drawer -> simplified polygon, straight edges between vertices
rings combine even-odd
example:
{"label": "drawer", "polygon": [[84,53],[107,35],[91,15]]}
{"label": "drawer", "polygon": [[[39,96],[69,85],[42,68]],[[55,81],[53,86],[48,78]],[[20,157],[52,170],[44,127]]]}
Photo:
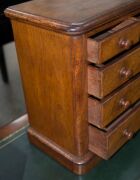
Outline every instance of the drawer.
{"label": "drawer", "polygon": [[107,126],[116,118],[123,112],[125,111],[132,105],[137,101],[140,99],[140,75],[138,75],[137,74],[136,79],[133,79],[126,84],[128,85],[125,85],[115,92],[104,99],[102,100],[98,100],[94,98],[90,97],[88,99],[88,122],[100,128],[103,128]]}
{"label": "drawer", "polygon": [[115,60],[111,62],[106,64],[107,65],[103,65],[103,67],[99,68],[89,65],[88,68],[88,93],[98,98],[102,98],[108,94],[121,85],[128,80],[133,76],[140,72],[140,45],[139,45],[128,52],[124,54],[118,58],[114,59]]}
{"label": "drawer", "polygon": [[123,145],[129,140],[133,137],[134,133],[136,133],[140,128],[140,101],[137,105],[128,111],[116,121],[111,126],[106,129],[106,131],[99,130],[99,129],[91,125],[89,125],[89,150],[96,154],[104,159],[108,159],[110,157]]}
{"label": "drawer", "polygon": [[87,51],[88,61],[96,64],[100,64],[110,59],[116,55],[128,49],[139,41],[140,37],[140,24],[139,20],[135,18],[131,18],[120,24],[111,30],[108,31],[100,35],[98,35],[95,37],[88,38],[87,43]]}

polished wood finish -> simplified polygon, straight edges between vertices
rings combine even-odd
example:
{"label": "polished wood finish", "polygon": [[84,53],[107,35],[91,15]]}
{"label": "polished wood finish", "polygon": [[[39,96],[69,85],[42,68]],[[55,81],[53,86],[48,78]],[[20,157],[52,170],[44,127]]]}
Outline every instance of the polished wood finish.
{"label": "polished wood finish", "polygon": [[89,125],[89,149],[96,154],[101,157],[105,159],[107,159],[111,157],[118,149],[129,140],[131,139],[135,132],[136,133],[140,128],[140,119],[139,121],[140,113],[140,102],[127,112],[117,120],[110,126],[105,130],[107,131],[102,131],[93,126]]}
{"label": "polished wood finish", "polygon": [[110,62],[105,65],[101,65],[103,66],[99,68],[91,65],[88,68],[88,92],[89,94],[101,99],[102,98],[113,91],[115,89],[120,86],[125,82],[135,75],[140,72],[140,47],[139,45],[127,52]]}
{"label": "polished wood finish", "polygon": [[53,30],[68,34],[79,34],[91,31],[91,30],[100,28],[98,27],[102,27],[111,22],[116,22],[118,23],[127,18],[139,13],[140,11],[140,1],[138,0],[111,0],[88,0],[88,2],[83,1],[79,0],[73,1],[59,0],[59,4],[57,0],[49,1],[51,0],[35,0],[30,2],[18,5],[11,7],[6,10],[6,14],[11,18],[33,24],[37,26],[40,26],[47,29],[53,29]]}
{"label": "polished wood finish", "polygon": [[64,166],[71,170],[73,172],[79,175],[85,174],[88,171],[92,168],[96,166],[101,160],[98,156],[94,154],[89,151],[82,157],[79,157],[75,156],[64,149],[45,137],[44,137],[38,132],[31,128],[29,128],[28,132],[29,140],[39,148],[43,151],[50,155],[50,156],[54,158],[60,163]]}
{"label": "polished wood finish", "polygon": [[23,128],[28,126],[29,125],[28,120],[28,116],[26,115],[28,114],[24,115],[19,118],[15,120],[11,123],[7,125],[4,125],[6,126],[0,128],[0,141],[6,138],[12,134],[16,133],[18,131]]}
{"label": "polished wood finish", "polygon": [[23,86],[25,94],[26,103],[28,111],[31,127],[35,129],[43,135],[49,138],[56,143],[66,149],[73,154],[81,156],[85,154],[87,150],[88,142],[87,114],[86,71],[85,50],[84,36],[72,38],[68,36],[59,34],[52,31],[49,31],[26,24],[20,22],[12,21],[18,57],[21,70],[21,74],[23,82]]}
{"label": "polished wood finish", "polygon": [[[119,25],[119,28],[117,27],[112,30],[110,30],[92,39],[93,38],[89,38],[87,42],[88,61],[98,64],[100,64],[110,59],[116,55],[130,48],[130,47],[138,42],[139,42],[140,32],[140,21],[137,19],[134,18],[130,19],[125,21],[127,22],[123,22],[122,25]],[[124,24],[126,25],[124,28]]]}
{"label": "polished wood finish", "polygon": [[91,97],[88,100],[88,122],[100,128],[104,128],[105,127],[113,121],[118,116],[123,112],[125,111],[137,101],[140,99],[140,91],[138,90],[140,86],[140,76],[136,77],[136,79],[133,79],[128,83],[115,92],[104,99],[100,100],[100,101]]}
{"label": "polished wood finish", "polygon": [[[134,134],[130,130],[135,130],[139,127],[138,116],[140,112],[134,108],[134,104],[139,98],[139,79],[137,74],[139,73],[139,46],[133,49],[131,45],[135,45],[139,40],[140,29],[139,20],[132,16],[140,14],[140,0],[129,0],[119,1],[113,0],[89,0],[83,3],[81,0],[71,1],[62,0],[58,1],[44,0],[35,0],[30,2],[6,9],[6,15],[11,18],[22,78],[26,104],[29,117],[30,127],[28,131],[30,142],[34,144],[69,169],[78,174],[86,173],[90,168],[95,166],[101,159],[114,153]],[[107,52],[106,63],[100,64],[101,62],[94,63],[89,61],[89,46],[92,51],[96,52],[97,48],[89,45],[89,41],[93,42],[100,36],[104,36],[104,32],[108,32],[109,36],[105,40],[106,43],[110,41],[106,41],[111,36],[111,46],[107,44],[110,52]],[[89,120],[88,103],[88,98],[92,96],[97,103],[91,107],[91,112],[95,114],[98,121],[100,116],[104,113],[104,117],[101,117],[101,124],[97,123],[103,130],[93,126],[93,116]],[[124,129],[122,133],[126,140],[116,140],[122,126]],[[115,58],[108,59],[124,51],[129,52]],[[114,147],[105,147],[108,139],[108,135],[110,135],[109,143]],[[101,145],[95,151],[95,141]],[[129,126],[133,125],[131,129],[124,128],[124,123]],[[97,112],[97,107],[102,107],[106,113],[102,112],[99,108]],[[124,113],[127,109],[130,113],[128,117]],[[121,113],[120,121],[115,119]],[[108,128],[104,126],[111,122],[113,122]],[[113,113],[112,106],[116,108]],[[118,101],[119,107],[115,107]],[[129,108],[133,106],[134,111]],[[104,152],[104,148],[106,150],[104,154],[99,152]],[[92,151],[99,155],[97,157]],[[103,135],[96,136],[98,133]],[[102,52],[106,49],[100,49]],[[96,72],[94,77],[93,72]]]}

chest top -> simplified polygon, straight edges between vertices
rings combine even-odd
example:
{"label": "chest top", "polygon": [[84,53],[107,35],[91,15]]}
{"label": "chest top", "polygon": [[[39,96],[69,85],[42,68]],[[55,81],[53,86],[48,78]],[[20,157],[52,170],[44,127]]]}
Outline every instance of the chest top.
{"label": "chest top", "polygon": [[6,11],[7,16],[18,19],[19,18],[27,22],[27,21],[30,22],[35,23],[42,26],[46,26],[54,29],[57,30],[63,31],[64,33],[75,34],[83,33],[89,31],[94,28],[96,28],[103,25],[107,23],[123,17],[126,16],[131,16],[137,14],[140,10],[140,1],[138,0],[86,0],[88,1],[80,0],[75,0],[71,1],[63,0],[35,0],[27,3],[25,3],[8,8]]}

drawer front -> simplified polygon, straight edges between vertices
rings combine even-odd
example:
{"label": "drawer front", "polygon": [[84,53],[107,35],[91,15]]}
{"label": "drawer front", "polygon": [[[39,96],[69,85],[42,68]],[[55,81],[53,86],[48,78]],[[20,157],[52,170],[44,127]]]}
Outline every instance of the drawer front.
{"label": "drawer front", "polygon": [[98,129],[93,126],[89,125],[89,150],[96,154],[104,159],[108,159],[110,157],[123,145],[129,140],[133,137],[134,133],[136,133],[140,128],[140,103],[138,103],[135,107],[127,112],[120,118],[118,120],[115,124],[109,127],[106,132],[102,131]]}
{"label": "drawer front", "polygon": [[132,105],[137,101],[140,99],[140,75],[138,75],[133,81],[133,79],[118,91],[114,93],[108,97],[101,101],[89,97],[88,100],[88,122],[100,128],[104,128],[105,127],[109,124],[123,112],[125,111]]}
{"label": "drawer front", "polygon": [[87,51],[88,61],[91,62],[98,64],[100,64],[110,59],[116,55],[130,48],[130,47],[138,42],[139,42],[140,36],[140,24],[139,20],[133,18],[131,19],[126,21],[121,24],[115,28],[107,32],[92,39],[93,38],[88,38],[87,43]]}
{"label": "drawer front", "polygon": [[140,72],[140,46],[138,46],[127,53],[126,53],[122,56],[116,59],[111,63],[110,63],[102,68],[97,68],[93,66],[89,66],[88,69],[88,92],[89,94],[99,98],[102,98],[108,94],[121,85],[128,80],[133,76]]}

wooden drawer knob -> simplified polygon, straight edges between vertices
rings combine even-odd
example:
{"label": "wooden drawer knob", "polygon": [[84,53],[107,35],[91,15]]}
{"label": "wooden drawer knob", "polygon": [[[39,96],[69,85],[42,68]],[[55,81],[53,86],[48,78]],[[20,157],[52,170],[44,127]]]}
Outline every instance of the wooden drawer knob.
{"label": "wooden drawer knob", "polygon": [[124,49],[128,49],[132,46],[132,42],[131,41],[126,39],[125,41],[125,39],[121,39],[119,42],[119,47],[123,48]]}
{"label": "wooden drawer knob", "polygon": [[127,130],[129,129],[125,129],[123,132],[124,136],[126,136],[128,140],[132,139],[132,138],[134,134],[133,132],[129,131]]}
{"label": "wooden drawer knob", "polygon": [[120,71],[120,76],[123,78],[129,78],[132,74],[132,70],[129,69],[125,67],[123,67]]}
{"label": "wooden drawer knob", "polygon": [[131,104],[129,100],[126,100],[122,98],[119,103],[121,103],[119,104],[125,108],[128,108],[130,105]]}

